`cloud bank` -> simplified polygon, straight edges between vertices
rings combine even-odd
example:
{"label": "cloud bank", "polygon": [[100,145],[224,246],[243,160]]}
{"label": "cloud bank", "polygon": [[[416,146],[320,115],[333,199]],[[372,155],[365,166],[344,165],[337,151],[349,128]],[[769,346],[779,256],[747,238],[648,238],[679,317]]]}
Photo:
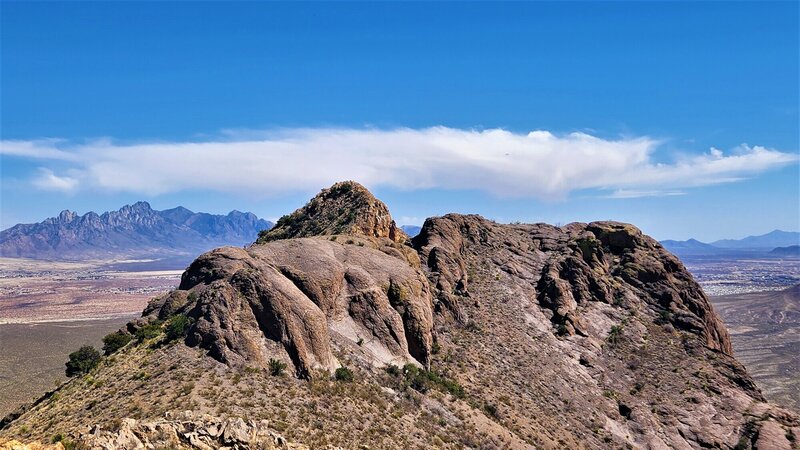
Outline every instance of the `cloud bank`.
{"label": "cloud bank", "polygon": [[154,195],[191,190],[206,190],[264,195],[316,190],[341,180],[354,179],[372,188],[386,187],[404,190],[426,189],[477,190],[504,197],[525,197],[549,200],[565,198],[570,192],[589,189],[603,190],[610,199],[660,195],[681,195],[683,189],[741,180],[798,161],[798,154],[744,144],[727,153],[713,147],[707,153],[686,155],[667,163],[657,161],[658,140],[647,137],[605,139],[582,133],[558,135],[543,130],[522,134],[500,129],[474,130],[434,127],[422,129],[294,129],[260,132],[226,132],[223,138],[201,142],[168,142],[121,144],[106,140],[77,144],[62,140],[1,141],[0,155],[40,161],[40,170],[31,181],[37,188],[66,191],[97,189]]}

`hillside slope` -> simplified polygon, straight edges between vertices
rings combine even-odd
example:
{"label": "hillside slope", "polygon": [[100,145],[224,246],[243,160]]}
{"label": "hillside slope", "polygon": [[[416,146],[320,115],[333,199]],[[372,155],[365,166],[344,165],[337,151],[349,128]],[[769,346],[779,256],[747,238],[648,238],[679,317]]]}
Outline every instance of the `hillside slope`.
{"label": "hillside slope", "polygon": [[[87,375],[72,380],[33,406],[6,420],[1,436],[46,440],[57,431],[90,447],[100,439],[131,439],[120,418],[152,421],[182,409],[219,417],[267,420],[268,426],[288,439],[317,448],[332,445],[348,448],[699,448],[790,448],[800,429],[797,414],[768,404],[742,365],[733,358],[728,333],[703,292],[676,257],[631,225],[609,222],[565,225],[500,225],[477,216],[451,215],[428,219],[419,234],[408,244],[386,232],[392,222],[370,196],[348,194],[364,189],[352,182],[349,187],[326,190],[310,202],[315,211],[342,211],[310,225],[294,220],[311,216],[308,207],[295,213],[288,229],[246,249],[225,247],[202,255],[187,269],[177,290],[150,303],[141,320],[129,324],[126,331],[140,337],[103,361]],[[152,445],[204,449],[187,438],[169,435]],[[174,324],[189,321],[177,336]],[[352,209],[376,216],[351,216]]]}

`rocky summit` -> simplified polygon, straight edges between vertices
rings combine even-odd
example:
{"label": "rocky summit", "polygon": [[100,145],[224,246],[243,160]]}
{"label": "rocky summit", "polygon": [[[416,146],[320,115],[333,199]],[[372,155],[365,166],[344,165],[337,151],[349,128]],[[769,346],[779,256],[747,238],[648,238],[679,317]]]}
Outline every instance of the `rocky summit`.
{"label": "rocky summit", "polygon": [[[733,357],[728,333],[698,284],[676,257],[632,225],[613,222],[575,223],[560,228],[544,224],[499,224],[474,215],[453,214],[428,219],[413,241],[395,226],[386,206],[355,182],[343,182],[325,190],[247,248],[222,247],[202,255],[187,269],[177,290],[152,301],[141,317],[119,332],[122,342],[94,367],[2,421],[0,437],[27,442],[57,439],[79,448],[144,448],[138,444],[174,448],[283,448],[452,448],[497,449],[559,448],[728,449],[796,449],[800,426],[797,413],[768,403],[744,367]],[[175,419],[183,411],[190,411],[191,419]]]}
{"label": "rocky summit", "polygon": [[264,243],[275,240],[301,237],[345,234],[379,238],[387,238],[395,242],[404,242],[409,238],[394,222],[386,205],[374,197],[366,188],[355,182],[348,181],[338,183],[320,193],[306,205],[291,214],[281,217],[273,228],[262,233],[257,242]]}

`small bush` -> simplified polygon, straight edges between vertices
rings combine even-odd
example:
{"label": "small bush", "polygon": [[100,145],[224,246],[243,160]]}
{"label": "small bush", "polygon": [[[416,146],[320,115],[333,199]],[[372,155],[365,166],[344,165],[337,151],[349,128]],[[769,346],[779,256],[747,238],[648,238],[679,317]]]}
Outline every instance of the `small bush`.
{"label": "small bush", "polygon": [[473,320],[469,320],[465,327],[466,330],[472,332],[479,332],[481,331],[481,327]]}
{"label": "small bush", "polygon": [[155,321],[143,326],[136,331],[135,336],[138,343],[142,343],[146,340],[154,338],[160,335],[162,331],[161,325],[161,321]]}
{"label": "small bush", "polygon": [[192,322],[190,318],[182,314],[180,314],[171,318],[166,327],[165,333],[167,341],[171,342],[185,337]]}
{"label": "small bush", "polygon": [[386,367],[385,370],[389,375],[396,377],[402,375],[402,371],[401,370],[397,365],[391,364]]}
{"label": "small bush", "polygon": [[120,331],[118,331],[107,335],[102,339],[103,343],[103,351],[106,356],[110,355],[126,345],[134,338],[130,334]]}
{"label": "small bush", "polygon": [[609,343],[613,345],[618,343],[623,333],[623,325],[616,325],[612,326],[606,339]]}
{"label": "small bush", "polygon": [[74,442],[68,439],[65,439],[61,441],[61,443],[64,448],[64,450],[76,450],[78,445]]}
{"label": "small bush", "polygon": [[71,377],[88,373],[95,367],[98,365],[101,359],[101,355],[99,351],[93,347],[86,345],[69,355],[69,361],[65,364],[66,368],[65,372],[68,377]]}
{"label": "small bush", "polygon": [[270,375],[275,376],[281,376],[284,372],[287,367],[287,364],[281,361],[274,359],[269,359],[269,369]]}
{"label": "small bush", "polygon": [[405,376],[405,381],[406,385],[417,391],[424,393],[434,387],[438,389],[449,393],[458,398],[464,398],[466,395],[464,388],[458,383],[435,372],[422,369],[412,364],[406,364],[403,368],[403,372]]}
{"label": "small bush", "polygon": [[351,369],[345,367],[341,367],[335,370],[335,380],[345,382],[350,382],[354,380],[354,375]]}
{"label": "small bush", "polygon": [[655,322],[660,325],[662,325],[670,323],[672,318],[672,313],[667,310],[663,310],[659,312],[659,315]]}

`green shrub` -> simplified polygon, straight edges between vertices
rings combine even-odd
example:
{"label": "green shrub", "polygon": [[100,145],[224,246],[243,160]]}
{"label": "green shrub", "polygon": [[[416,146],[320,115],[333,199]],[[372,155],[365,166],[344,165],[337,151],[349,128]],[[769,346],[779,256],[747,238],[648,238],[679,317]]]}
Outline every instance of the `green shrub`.
{"label": "green shrub", "polygon": [[659,315],[655,322],[658,324],[662,325],[670,323],[672,319],[672,313],[667,310],[663,310],[659,312]]}
{"label": "green shrub", "polygon": [[335,380],[345,382],[350,382],[354,380],[354,375],[351,369],[345,367],[341,367],[335,370]]}
{"label": "green shrub", "polygon": [[110,355],[126,345],[134,338],[130,334],[120,331],[116,331],[118,332],[111,333],[107,335],[102,339],[103,343],[103,351],[106,356]]}
{"label": "green shrub", "polygon": [[614,345],[618,343],[623,333],[623,325],[616,325],[612,326],[606,339],[610,344]]}
{"label": "green shrub", "polygon": [[287,364],[281,361],[274,359],[269,359],[269,371],[272,376],[281,376],[286,368],[287,368]]}
{"label": "green shrub", "polygon": [[449,393],[458,398],[464,398],[466,394],[463,387],[455,381],[447,378],[433,371],[426,370],[418,367],[412,364],[406,364],[403,368],[403,372],[405,376],[405,381],[406,385],[417,391],[424,393],[432,388],[436,388]]}
{"label": "green shrub", "polygon": [[182,314],[178,314],[170,319],[166,326],[165,332],[167,341],[171,342],[185,337],[192,322],[190,318]]}
{"label": "green shrub", "polygon": [[92,346],[86,345],[69,355],[69,360],[66,364],[66,376],[71,377],[88,373],[99,364],[101,357],[100,352]]}
{"label": "green shrub", "polygon": [[385,370],[388,374],[397,377],[403,374],[401,370],[397,365],[391,364],[386,367]]}
{"label": "green shrub", "polygon": [[143,326],[136,331],[135,336],[138,343],[142,343],[146,340],[154,338],[160,335],[162,332],[161,321],[155,321]]}

